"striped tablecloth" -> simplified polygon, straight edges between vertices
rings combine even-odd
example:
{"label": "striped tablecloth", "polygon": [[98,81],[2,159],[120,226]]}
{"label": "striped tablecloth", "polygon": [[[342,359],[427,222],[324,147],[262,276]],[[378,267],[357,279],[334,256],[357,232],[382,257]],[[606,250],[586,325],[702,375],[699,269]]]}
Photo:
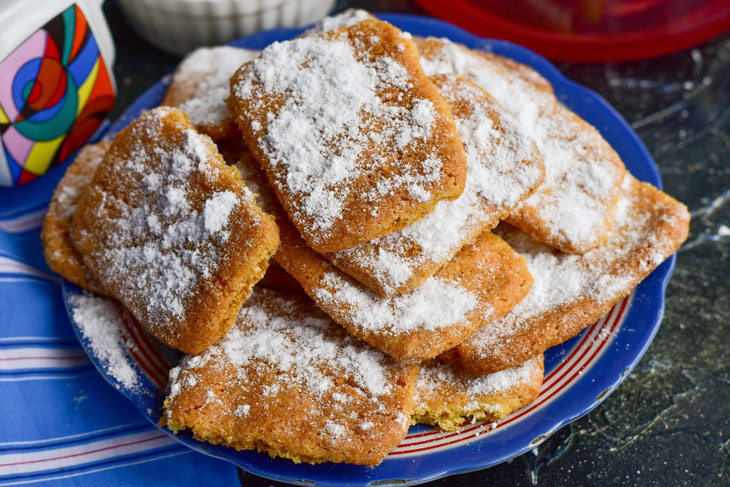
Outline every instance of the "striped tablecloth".
{"label": "striped tablecloth", "polygon": [[61,297],[60,278],[47,268],[43,259],[39,233],[45,209],[38,208],[0,220],[0,485],[44,484],[58,486],[154,485],[195,486],[202,485],[231,486],[240,485],[234,465],[196,453],[179,444],[147,422],[131,403],[104,381],[86,357],[70,327]]}

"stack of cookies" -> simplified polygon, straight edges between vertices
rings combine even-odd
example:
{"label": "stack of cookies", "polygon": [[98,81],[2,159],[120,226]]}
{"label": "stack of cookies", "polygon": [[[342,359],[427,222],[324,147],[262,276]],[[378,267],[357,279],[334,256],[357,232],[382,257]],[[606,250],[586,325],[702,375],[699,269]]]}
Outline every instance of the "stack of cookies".
{"label": "stack of cookies", "polygon": [[84,148],[57,188],[42,233],[48,264],[69,280],[93,292],[118,300],[150,333],[165,344],[189,354],[172,370],[162,423],[174,431],[188,429],[201,440],[312,463],[328,461],[376,465],[403,439],[411,423],[426,423],[450,430],[469,420],[498,420],[535,399],[543,380],[543,351],[572,337],[601,317],[678,248],[687,236],[689,215],[684,205],[627,173],[620,158],[595,129],[558,102],[549,83],[532,69],[501,57],[435,38],[418,39],[360,10],[326,19],[301,37],[255,52],[229,47],[196,50],[181,62],[162,106],[144,113],[111,141]]}

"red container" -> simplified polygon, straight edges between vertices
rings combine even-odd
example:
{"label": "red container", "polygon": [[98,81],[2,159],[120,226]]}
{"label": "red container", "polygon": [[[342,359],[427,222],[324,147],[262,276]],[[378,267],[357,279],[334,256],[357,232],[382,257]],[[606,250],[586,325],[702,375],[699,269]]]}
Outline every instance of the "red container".
{"label": "red container", "polygon": [[416,0],[430,14],[458,25],[478,35],[512,41],[536,51],[553,60],[587,62],[634,60],[661,55],[694,46],[730,30],[730,0],[447,0]]}

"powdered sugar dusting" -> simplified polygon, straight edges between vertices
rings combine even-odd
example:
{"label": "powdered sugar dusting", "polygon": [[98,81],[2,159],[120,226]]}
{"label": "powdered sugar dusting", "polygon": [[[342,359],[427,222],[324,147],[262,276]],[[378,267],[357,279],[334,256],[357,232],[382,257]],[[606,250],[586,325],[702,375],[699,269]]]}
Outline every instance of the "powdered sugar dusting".
{"label": "powdered sugar dusting", "polygon": [[184,100],[178,99],[173,100],[177,106],[188,114],[193,124],[197,126],[204,125],[215,125],[229,119],[226,102],[229,92],[229,79],[241,65],[252,60],[258,55],[259,51],[243,49],[230,46],[218,46],[210,48],[199,48],[187,55],[179,65],[173,77],[173,84],[180,84],[185,95]]}
{"label": "powdered sugar dusting", "polygon": [[71,172],[70,168],[60,182],[56,190],[58,193],[55,198],[57,206],[58,217],[68,222],[74,213],[81,193],[81,189],[87,186],[93,178],[94,172],[103,158],[109,144],[108,142],[100,142],[102,143],[85,145],[76,157],[83,160],[85,170],[81,172]]}
{"label": "powdered sugar dusting", "polygon": [[213,88],[227,84],[229,79],[241,65],[252,60],[258,55],[259,51],[246,49],[230,46],[217,46],[215,47],[205,47],[194,50],[183,59],[176,69],[173,82],[192,80],[196,80],[197,94],[202,94]]}
{"label": "powdered sugar dusting", "polygon": [[[313,232],[326,237],[333,224],[342,218],[343,211],[354,197],[372,199],[372,213],[377,214],[380,198],[396,189],[406,187],[420,200],[427,199],[430,187],[441,179],[442,162],[433,154],[424,154],[425,164],[406,165],[394,160],[395,153],[379,157],[376,150],[385,147],[413,149],[432,137],[432,128],[437,115],[432,103],[425,99],[415,99],[410,106],[397,102],[412,85],[411,77],[402,64],[386,55],[370,61],[366,52],[358,52],[346,38],[327,40],[315,36],[269,45],[253,63],[233,91],[234,95],[250,103],[254,111],[266,113],[272,96],[283,96],[283,104],[276,113],[269,111],[266,125],[258,143],[276,174],[275,184],[282,193],[291,194],[295,205],[293,219],[307,221]],[[393,177],[379,178],[379,184],[370,194],[354,194],[351,184],[363,176],[378,174],[387,170]],[[391,99],[382,94],[400,89],[400,94]]]}
{"label": "powdered sugar dusting", "polygon": [[68,299],[72,309],[72,317],[84,337],[88,340],[93,353],[102,364],[106,372],[129,390],[137,386],[137,375],[127,355],[127,347],[122,337],[122,318],[120,314],[120,308],[112,301],[85,291],[83,293],[71,295]]}
{"label": "powdered sugar dusting", "polygon": [[206,231],[210,234],[214,234],[221,231],[227,224],[230,215],[238,203],[236,195],[231,191],[225,191],[216,193],[209,199],[205,203],[203,213],[203,220]]}
{"label": "powdered sugar dusting", "polygon": [[219,124],[229,119],[229,115],[226,100],[229,92],[228,85],[211,88],[202,95],[190,99],[181,104],[178,108],[187,113],[194,126],[209,126]]}
{"label": "powdered sugar dusting", "polygon": [[316,35],[343,27],[349,27],[365,20],[375,18],[368,12],[361,9],[348,9],[334,16],[325,17],[313,27],[304,34],[307,35]]}
{"label": "powdered sugar dusting", "polygon": [[344,279],[335,271],[328,271],[322,279],[319,286],[313,290],[316,298],[335,307],[344,309],[351,321],[364,330],[396,335],[403,334],[419,330],[435,330],[452,326],[466,320],[468,314],[476,308],[478,301],[476,297],[457,283],[436,277],[429,278],[425,283],[409,293],[384,299],[365,289]]}
{"label": "powdered sugar dusting", "polygon": [[421,61],[427,74],[455,73],[470,79],[484,88],[515,117],[522,129],[534,139],[545,161],[545,181],[538,191],[522,203],[521,208],[529,208],[536,211],[542,223],[534,222],[529,225],[541,225],[556,242],[566,241],[569,246],[590,248],[607,231],[606,218],[610,219],[611,208],[623,175],[623,165],[610,147],[595,129],[578,121],[570,111],[558,103],[551,91],[541,88],[546,82],[530,69],[508,69],[495,59],[485,58],[445,39],[437,41],[440,47],[423,55]]}
{"label": "powdered sugar dusting", "polygon": [[[223,339],[200,355],[184,360],[181,366],[185,368],[198,368],[214,357],[222,357],[226,363],[237,366],[237,370],[245,370],[241,367],[259,362],[280,372],[290,374],[293,380],[299,381],[310,393],[319,396],[332,393],[335,377],[347,377],[363,394],[374,400],[391,391],[384,355],[350,336],[332,336],[332,328],[339,329],[332,321],[324,317],[298,315],[286,295],[277,295],[257,290],[249,303],[240,310],[237,322]],[[270,302],[265,307],[261,301],[262,295]]]}
{"label": "powdered sugar dusting", "polygon": [[233,414],[239,417],[244,417],[248,416],[250,409],[250,405],[247,404],[243,405],[238,405]]}
{"label": "powdered sugar dusting", "polygon": [[[208,162],[216,158],[209,141],[192,130],[184,130],[181,142],[173,147],[159,145],[147,148],[142,141],[131,147],[131,156],[114,159],[116,174],[139,183],[130,183],[128,195],[109,192],[101,184],[95,187],[103,199],[102,211],[108,214],[103,242],[94,249],[94,257],[99,263],[99,278],[106,286],[114,285],[115,293],[121,300],[139,301],[147,315],[146,321],[151,327],[167,326],[171,317],[183,317],[186,303],[201,280],[211,277],[218,267],[220,258],[218,247],[229,239],[228,225],[230,215],[239,204],[252,204],[253,196],[246,190],[239,196],[230,191],[214,192],[199,205],[200,196],[192,193],[190,181],[199,178],[214,180],[219,170]],[[146,114],[131,129],[140,133],[155,134],[161,129],[161,119],[169,109],[161,108]],[[143,301],[134,297],[145,296]],[[143,140],[135,136],[131,140]]]}
{"label": "powdered sugar dusting", "polygon": [[458,394],[467,396],[467,400],[479,400],[481,396],[506,392],[528,382],[539,368],[539,358],[535,357],[517,366],[497,372],[476,377],[470,376],[459,370],[438,360],[433,360],[426,362],[422,365],[416,385],[416,391],[415,395],[416,409],[427,408],[427,401],[444,393],[444,387],[447,391],[455,387]]}
{"label": "powdered sugar dusting", "polygon": [[[458,250],[483,231],[492,227],[531,190],[538,184],[543,174],[541,164],[532,162],[541,159],[532,141],[524,135],[508,113],[476,87],[449,75],[438,83],[440,92],[449,103],[468,103],[469,113],[454,110],[454,118],[467,155],[467,174],[464,192],[455,201],[439,201],[434,211],[421,220],[398,232],[360,244],[350,249],[328,254],[328,258],[346,271],[351,266],[375,278],[379,293],[388,296],[399,292],[399,288],[426,266],[430,266],[431,273],[453,257]],[[498,121],[498,127],[492,117]]]}
{"label": "powdered sugar dusting", "polygon": [[[593,300],[599,305],[610,303],[627,294],[646,275],[669,256],[679,244],[663,234],[656,219],[678,218],[676,210],[658,201],[645,200],[638,188],[639,183],[631,176],[627,176],[622,186],[623,194],[619,201],[614,227],[606,244],[582,255],[565,254],[535,241],[520,231],[508,226],[500,226],[496,232],[518,252],[526,257],[528,267],[535,281],[526,298],[507,314],[479,331],[466,341],[465,345],[491,353],[495,350],[509,347],[510,337],[519,335],[529,328],[532,320],[585,299]],[[672,221],[670,225],[679,225],[680,221]]]}

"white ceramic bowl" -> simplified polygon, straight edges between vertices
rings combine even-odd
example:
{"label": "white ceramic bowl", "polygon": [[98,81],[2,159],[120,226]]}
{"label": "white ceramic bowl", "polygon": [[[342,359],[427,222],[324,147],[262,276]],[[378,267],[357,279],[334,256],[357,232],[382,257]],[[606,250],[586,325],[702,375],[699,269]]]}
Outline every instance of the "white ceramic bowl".
{"label": "white ceramic bowl", "polygon": [[183,54],[199,46],[223,44],[241,36],[249,35],[262,30],[280,27],[294,27],[307,25],[321,19],[331,11],[336,0],[118,0],[134,29],[149,42],[162,49],[177,54]]}

